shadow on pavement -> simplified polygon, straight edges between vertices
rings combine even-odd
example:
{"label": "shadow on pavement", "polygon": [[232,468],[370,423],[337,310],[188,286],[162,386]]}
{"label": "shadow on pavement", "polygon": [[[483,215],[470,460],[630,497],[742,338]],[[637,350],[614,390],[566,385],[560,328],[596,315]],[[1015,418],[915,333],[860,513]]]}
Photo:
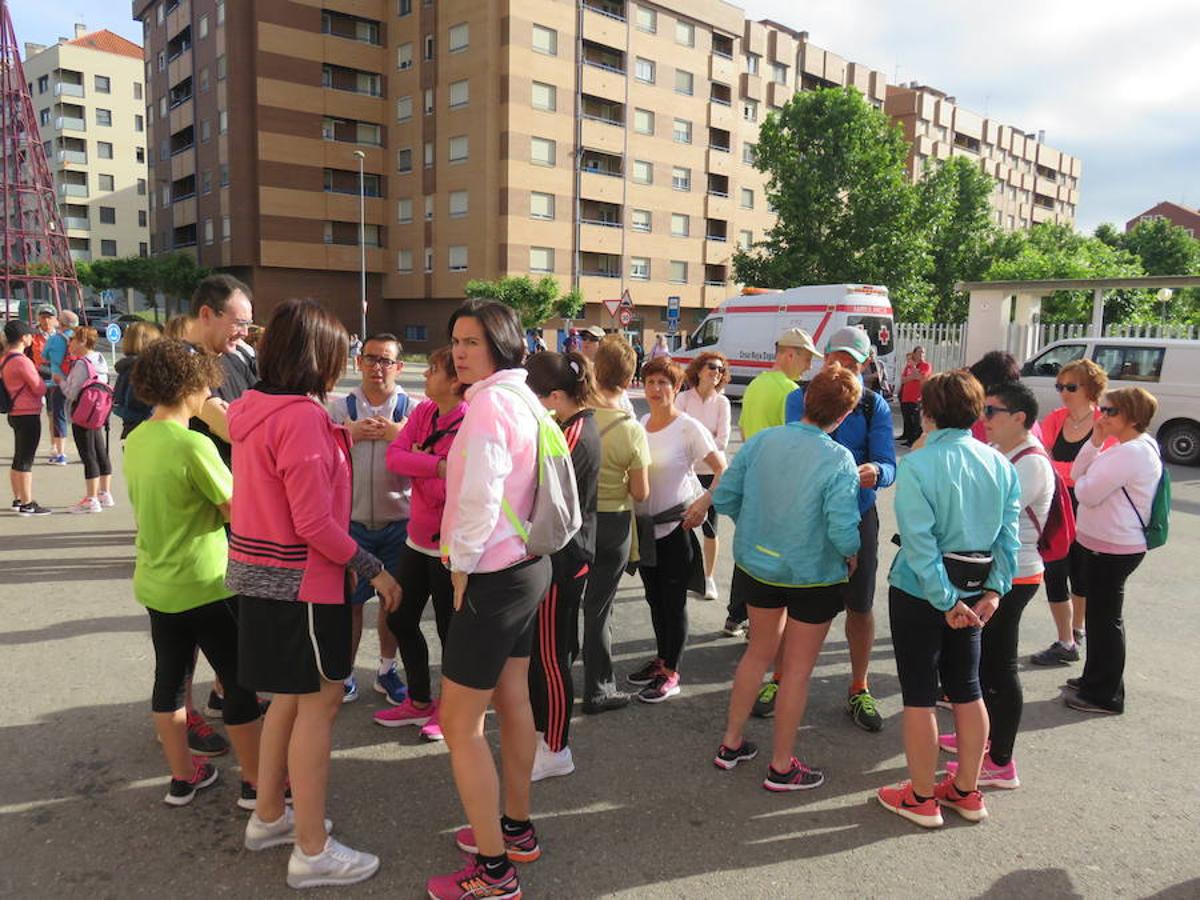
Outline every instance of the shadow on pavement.
{"label": "shadow on pavement", "polygon": [[144,615],[130,615],[92,618],[64,621],[40,628],[21,631],[0,632],[0,645],[30,644],[67,639],[105,633],[133,633],[148,632],[148,618]]}
{"label": "shadow on pavement", "polygon": [[31,561],[25,560],[0,560],[0,581],[27,584],[106,580],[130,580],[133,574],[134,562],[132,557],[119,558],[107,557],[81,557],[68,555],[60,559]]}
{"label": "shadow on pavement", "polygon": [[128,547],[132,552],[136,531],[97,532],[55,532],[33,535],[5,536],[2,547],[3,551],[22,551],[29,550],[53,553],[78,548],[119,547]]}
{"label": "shadow on pavement", "polygon": [[977,900],[998,900],[1017,897],[1060,898],[1064,900],[1072,900],[1083,897],[1076,889],[1069,875],[1065,870],[1056,868],[1018,870],[999,879],[985,892],[979,895]]}

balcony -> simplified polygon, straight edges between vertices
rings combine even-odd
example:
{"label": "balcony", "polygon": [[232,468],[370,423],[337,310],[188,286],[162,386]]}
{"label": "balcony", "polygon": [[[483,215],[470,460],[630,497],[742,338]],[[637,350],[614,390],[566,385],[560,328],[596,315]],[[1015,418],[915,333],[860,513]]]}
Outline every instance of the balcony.
{"label": "balcony", "polygon": [[171,200],[172,204],[177,203],[181,201],[195,196],[196,192],[196,180],[193,174],[171,183]]}
{"label": "balcony", "polygon": [[169,108],[174,109],[191,99],[193,94],[192,89],[192,80],[189,76],[174,87],[170,89],[169,96]]}
{"label": "balcony", "polygon": [[194,129],[191,125],[171,136],[169,145],[171,157],[190,149],[194,146]]}
{"label": "balcony", "polygon": [[69,216],[63,218],[64,227],[68,230],[90,230],[90,220],[86,217],[75,217]]}
{"label": "balcony", "polygon": [[731,106],[732,100],[732,92],[730,86],[724,83],[719,83],[714,81],[710,87],[710,102],[716,104],[727,107]]}
{"label": "balcony", "polygon": [[737,77],[737,67],[735,62],[730,58],[726,58],[715,52],[710,58],[709,67],[709,76],[713,81],[731,82]]}
{"label": "balcony", "polygon": [[197,229],[194,223],[173,229],[171,247],[178,248],[191,247],[197,245]]}
{"label": "balcony", "polygon": [[733,157],[731,153],[728,149],[721,149],[717,147],[710,146],[707,151],[707,168],[710,173],[728,176],[732,173],[733,165]]}
{"label": "balcony", "polygon": [[705,264],[705,270],[704,285],[712,287],[724,287],[727,282],[727,269],[725,265],[713,264]]}
{"label": "balcony", "polygon": [[85,119],[68,116],[60,116],[55,119],[55,128],[60,131],[67,130],[82,131],[86,131],[86,124]]}
{"label": "balcony", "polygon": [[581,98],[581,117],[586,120],[600,122],[605,124],[624,128],[625,122],[625,108],[623,103],[609,100],[599,97],[583,94]]}
{"label": "balcony", "polygon": [[743,72],[740,76],[740,96],[744,98],[753,99],[761,102],[763,98],[763,92],[762,79],[758,76]]}
{"label": "balcony", "polygon": [[624,151],[625,131],[599,119],[586,118],[581,122],[580,137],[581,146],[589,148],[619,157]]}
{"label": "balcony", "polygon": [[624,75],[626,70],[625,63],[625,56],[623,52],[593,41],[583,40],[582,45],[583,60],[584,65],[593,67],[618,74]]}
{"label": "balcony", "polygon": [[64,182],[59,184],[58,190],[61,197],[66,197],[87,198],[89,195],[89,190],[87,184],[69,183]]}
{"label": "balcony", "polygon": [[730,153],[732,144],[730,131],[714,127],[710,127],[708,143],[709,148],[723,153]]}
{"label": "balcony", "polygon": [[611,46],[624,47],[626,40],[625,7],[624,2],[604,2],[604,0],[587,0],[583,4],[583,20],[582,35],[585,39],[597,41]]}
{"label": "balcony", "polygon": [[621,255],[612,253],[582,252],[580,256],[580,276],[587,277],[617,279],[621,278]]}
{"label": "balcony", "polygon": [[580,222],[614,228],[622,228],[622,208],[620,204],[601,201],[581,200],[579,212]]}
{"label": "balcony", "polygon": [[382,97],[382,76],[377,73],[339,66],[325,64],[322,68],[322,87],[330,89],[348,92],[370,97]]}
{"label": "balcony", "polygon": [[[580,248],[586,255],[591,254],[602,257],[613,257],[619,259],[621,251],[621,230],[619,224],[615,227],[611,226],[606,223],[582,223],[580,231]],[[596,271],[585,274],[598,274]]]}
{"label": "balcony", "polygon": [[[708,265],[719,265],[723,266],[728,263],[734,249],[724,238],[715,238],[707,235],[704,246],[704,262]],[[723,279],[716,283],[725,284]]]}
{"label": "balcony", "polygon": [[622,156],[600,152],[590,149],[583,149],[580,158],[580,168],[584,172],[615,178],[621,178],[624,172]]}
{"label": "balcony", "polygon": [[322,10],[322,30],[323,34],[376,46],[381,46],[380,29],[380,24],[377,20],[368,19],[329,10]]}
{"label": "balcony", "polygon": [[81,98],[85,97],[85,90],[83,84],[59,81],[54,84],[54,97],[72,97]]}
{"label": "balcony", "polygon": [[92,256],[90,250],[80,249],[73,249],[70,250],[70,254],[73,261],[78,262],[86,262],[91,260]]}
{"label": "balcony", "polygon": [[87,164],[87,155],[85,151],[67,150],[59,150],[56,155],[57,161],[61,164]]}

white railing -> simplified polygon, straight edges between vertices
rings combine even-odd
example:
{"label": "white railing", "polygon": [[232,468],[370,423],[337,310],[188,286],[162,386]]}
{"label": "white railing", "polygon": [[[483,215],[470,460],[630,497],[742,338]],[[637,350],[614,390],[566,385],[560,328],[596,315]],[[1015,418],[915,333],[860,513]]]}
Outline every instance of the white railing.
{"label": "white railing", "polygon": [[[896,323],[894,338],[894,364],[898,371],[903,369],[907,354],[919,345],[924,348],[927,361],[931,363],[935,372],[958,368],[964,366],[964,357],[966,329],[964,325],[928,323]],[[893,377],[893,384],[898,384],[898,378]]]}

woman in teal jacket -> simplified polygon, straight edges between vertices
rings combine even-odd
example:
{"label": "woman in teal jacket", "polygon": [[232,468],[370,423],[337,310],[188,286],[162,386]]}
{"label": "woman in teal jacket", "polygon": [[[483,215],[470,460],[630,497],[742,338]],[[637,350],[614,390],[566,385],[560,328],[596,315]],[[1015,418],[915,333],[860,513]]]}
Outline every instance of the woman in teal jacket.
{"label": "woman in teal jacket", "polygon": [[837,365],[822,370],[807,387],[803,420],[757,433],[737,454],[712,496],[716,509],[736,521],[734,591],[746,599],[751,624],[749,645],[735,673],[725,734],[713,764],[726,770],[757,755],[757,748],[741,734],[765,674],[783,640],[781,679],[776,702],[772,760],[762,787],[775,792],[817,788],[823,781],[822,773],[799,761],[794,754],[796,733],[804,714],[809,677],[832,620],[843,608],[838,586],[848,581],[860,546],[857,467],[850,451],[836,443],[829,435],[858,404],[862,388],[858,377]]}
{"label": "woman in teal jacket", "polygon": [[[922,388],[922,423],[928,437],[924,446],[901,461],[897,477],[895,509],[902,544],[889,575],[890,626],[904,706],[904,743],[911,781],[879,790],[878,800],[889,810],[926,828],[942,825],[940,806],[948,806],[970,821],[981,821],[988,816],[977,784],[989,723],[979,683],[980,630],[995,612],[1000,597],[1010,591],[1019,544],[1020,491],[1015,469],[1002,454],[972,437],[969,428],[983,415],[984,389],[968,371],[960,370],[933,375]],[[935,785],[937,734],[935,707],[939,694],[939,684],[953,704],[960,762],[955,776]]]}

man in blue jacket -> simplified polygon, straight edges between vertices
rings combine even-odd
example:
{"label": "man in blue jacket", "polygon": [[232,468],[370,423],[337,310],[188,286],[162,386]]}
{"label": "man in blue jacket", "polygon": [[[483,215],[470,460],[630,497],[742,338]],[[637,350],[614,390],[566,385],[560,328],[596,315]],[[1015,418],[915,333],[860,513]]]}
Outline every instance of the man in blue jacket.
{"label": "man in blue jacket", "polygon": [[[846,710],[858,727],[871,732],[880,731],[884,723],[868,687],[868,668],[875,635],[873,604],[878,561],[879,521],[876,505],[876,490],[893,485],[897,472],[892,417],[889,405],[879,393],[865,389],[860,403],[832,434],[835,441],[850,450],[858,467],[859,481],[860,536],[861,540],[857,569],[844,589],[846,615],[845,632],[851,659],[852,674]],[[837,364],[859,375],[871,352],[870,338],[864,329],[847,325],[833,334],[825,351],[825,365]],[[803,417],[804,391],[802,386],[788,396],[784,416],[787,422],[799,421]],[[765,712],[773,704],[775,687],[769,683],[760,695],[760,709]]]}

